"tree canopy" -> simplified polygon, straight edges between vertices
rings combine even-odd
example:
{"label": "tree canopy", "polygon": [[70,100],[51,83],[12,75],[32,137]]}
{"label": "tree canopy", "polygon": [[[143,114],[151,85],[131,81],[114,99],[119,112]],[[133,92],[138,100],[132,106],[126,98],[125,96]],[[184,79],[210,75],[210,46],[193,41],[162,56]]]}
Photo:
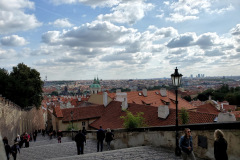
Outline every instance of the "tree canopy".
{"label": "tree canopy", "polygon": [[[0,86],[1,91],[0,89],[1,94],[22,108],[34,107],[34,106],[38,108],[41,104],[42,98],[42,90],[43,82],[40,77],[40,73],[37,70],[29,68],[28,66],[22,63],[19,63],[15,68],[14,66],[12,72],[10,72],[10,74],[3,72],[6,70],[2,69],[0,71],[0,82],[4,81],[2,82],[6,85],[2,86]],[[1,79],[6,77],[6,80]]]}
{"label": "tree canopy", "polygon": [[213,100],[220,101],[220,102],[225,100],[229,102],[230,105],[240,105],[240,87],[238,87],[232,88],[234,87],[228,88],[230,87],[226,84],[223,84],[219,89],[215,90],[211,89],[207,89],[207,90],[201,93],[197,96],[198,99],[202,101],[205,101],[209,99],[209,96],[211,96]]}

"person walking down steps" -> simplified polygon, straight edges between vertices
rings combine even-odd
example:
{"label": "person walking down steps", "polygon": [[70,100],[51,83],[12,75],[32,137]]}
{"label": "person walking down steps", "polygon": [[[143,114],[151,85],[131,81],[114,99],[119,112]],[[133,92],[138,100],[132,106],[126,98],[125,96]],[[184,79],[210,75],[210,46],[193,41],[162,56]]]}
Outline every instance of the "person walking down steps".
{"label": "person walking down steps", "polygon": [[99,152],[99,146],[100,144],[100,149],[102,153],[103,147],[103,142],[105,138],[105,132],[102,128],[102,126],[100,126],[100,128],[97,132],[97,152]]}
{"label": "person walking down steps", "polygon": [[79,155],[84,153],[84,141],[86,145],[86,138],[84,134],[83,134],[81,130],[80,129],[78,133],[75,137],[75,141],[77,146],[77,151],[78,155]]}

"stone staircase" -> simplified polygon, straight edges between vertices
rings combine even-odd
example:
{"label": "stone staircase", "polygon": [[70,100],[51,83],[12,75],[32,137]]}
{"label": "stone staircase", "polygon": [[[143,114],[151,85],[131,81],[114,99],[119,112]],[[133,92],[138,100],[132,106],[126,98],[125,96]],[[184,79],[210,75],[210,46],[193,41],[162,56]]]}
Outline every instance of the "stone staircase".
{"label": "stone staircase", "polygon": [[21,153],[17,155],[17,160],[47,160],[45,159],[54,160],[79,160],[77,159],[86,160],[105,160],[120,159],[124,160],[129,159],[138,159],[145,160],[149,159],[154,160],[154,159],[158,160],[160,159],[167,160],[171,160],[182,159],[179,157],[175,157],[174,152],[162,148],[158,148],[150,146],[144,146],[121,149],[116,150],[106,151],[106,145],[103,152],[97,152],[96,144],[97,144],[96,140],[91,139],[87,139],[87,142],[85,146],[83,155],[77,155],[77,151],[75,142],[69,137],[62,137],[62,143],[58,143],[56,137],[50,140],[49,137],[42,137],[41,135],[37,137],[37,142],[30,142],[30,148],[21,148]]}

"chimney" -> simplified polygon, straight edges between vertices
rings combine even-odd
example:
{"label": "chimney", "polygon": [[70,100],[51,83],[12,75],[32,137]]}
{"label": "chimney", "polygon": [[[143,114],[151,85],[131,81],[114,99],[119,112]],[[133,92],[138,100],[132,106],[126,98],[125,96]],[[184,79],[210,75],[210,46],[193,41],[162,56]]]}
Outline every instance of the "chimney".
{"label": "chimney", "polygon": [[160,93],[162,97],[166,97],[167,95],[167,93],[166,88],[161,88],[160,91]]}
{"label": "chimney", "polygon": [[103,103],[105,107],[108,105],[108,96],[107,92],[103,92]]}
{"label": "chimney", "polygon": [[218,114],[217,122],[231,122],[236,121],[236,119],[235,115],[229,112],[224,113],[222,112]]}
{"label": "chimney", "polygon": [[123,110],[128,108],[127,97],[127,93],[123,92],[119,93],[116,93],[116,101],[122,102],[122,106],[121,104],[122,107],[122,111]]}
{"label": "chimney", "polygon": [[78,101],[80,102],[81,101],[81,97],[78,97]]}
{"label": "chimney", "polygon": [[166,105],[162,105],[158,107],[158,117],[164,119],[166,119],[169,114],[169,107]]}
{"label": "chimney", "polygon": [[213,100],[211,98],[211,95],[209,95],[209,100]]}
{"label": "chimney", "polygon": [[142,89],[143,95],[145,97],[147,97],[147,89]]}
{"label": "chimney", "polygon": [[122,110],[126,110],[128,107],[127,98],[124,98],[124,101],[122,101],[122,106],[121,104]]}

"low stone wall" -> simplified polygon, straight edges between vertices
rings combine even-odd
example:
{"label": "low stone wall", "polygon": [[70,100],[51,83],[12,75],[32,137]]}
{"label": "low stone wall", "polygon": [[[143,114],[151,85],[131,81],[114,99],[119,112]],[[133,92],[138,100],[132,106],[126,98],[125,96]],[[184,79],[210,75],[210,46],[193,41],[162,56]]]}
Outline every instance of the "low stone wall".
{"label": "low stone wall", "polygon": [[9,141],[9,144],[12,145],[13,143],[14,138],[16,138],[17,134],[21,134],[25,132],[29,133],[36,129],[40,129],[44,128],[43,114],[41,109],[37,110],[38,109],[34,108],[29,111],[27,111],[21,110],[21,108],[15,104],[8,100],[3,97],[0,96],[0,130],[2,137],[7,137]]}
{"label": "low stone wall", "polygon": [[[182,129],[186,128],[190,128],[192,131],[194,151],[195,155],[198,157],[206,159],[214,159],[214,129],[222,129],[225,135],[225,137],[228,143],[228,148],[227,153],[228,151],[229,160],[238,160],[240,157],[240,127],[239,129],[240,124],[238,121],[237,123],[225,124],[222,125],[220,124],[190,125],[180,126],[181,131],[179,133],[183,135]],[[162,127],[142,128],[135,129],[130,131],[125,129],[114,130],[115,137],[111,144],[111,146],[115,149],[125,148],[132,147],[150,145],[158,147],[162,147],[170,149],[174,152],[176,142],[175,141],[175,135],[174,126],[170,126],[166,127]],[[96,139],[96,131],[88,131],[87,138],[91,138]]]}

